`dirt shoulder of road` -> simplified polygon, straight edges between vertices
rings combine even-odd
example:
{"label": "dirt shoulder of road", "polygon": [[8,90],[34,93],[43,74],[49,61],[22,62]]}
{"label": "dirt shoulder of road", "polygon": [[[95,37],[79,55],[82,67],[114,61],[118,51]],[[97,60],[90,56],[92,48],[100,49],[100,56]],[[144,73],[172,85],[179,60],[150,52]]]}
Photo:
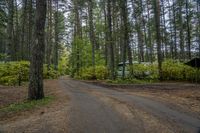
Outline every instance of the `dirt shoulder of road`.
{"label": "dirt shoulder of road", "polygon": [[[37,132],[49,132],[45,130],[49,130],[51,132],[60,132],[67,131],[66,123],[68,106],[69,100],[70,100],[68,96],[63,92],[64,90],[59,87],[59,81],[57,80],[45,80],[44,83],[44,88],[45,96],[49,96],[53,97],[53,100],[45,106],[35,107],[28,110],[25,110],[12,113],[9,113],[3,116],[1,116],[1,111],[0,114],[0,132],[32,132],[30,133]],[[2,108],[11,104],[16,103],[20,103],[26,100],[27,98],[27,86],[17,87],[10,87],[0,86],[0,108]],[[62,117],[66,116],[65,118]]]}
{"label": "dirt shoulder of road", "polygon": [[118,91],[122,91],[128,94],[132,95],[136,95],[145,97],[152,98],[152,100],[156,100],[160,102],[162,102],[168,105],[169,107],[174,108],[179,111],[184,113],[188,113],[193,116],[200,118],[200,84],[180,83],[170,83],[164,82],[166,83],[162,83],[144,84],[146,85],[138,84],[131,84],[125,85],[115,84],[111,84],[100,81],[84,81],[88,83],[89,83],[108,88],[113,89]]}

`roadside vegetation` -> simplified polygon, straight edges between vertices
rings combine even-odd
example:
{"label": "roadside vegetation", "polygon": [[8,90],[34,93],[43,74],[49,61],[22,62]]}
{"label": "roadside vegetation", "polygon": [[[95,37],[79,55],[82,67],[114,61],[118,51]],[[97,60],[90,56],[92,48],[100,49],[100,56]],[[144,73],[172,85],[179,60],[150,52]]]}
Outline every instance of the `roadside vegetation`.
{"label": "roadside vegetation", "polygon": [[22,111],[24,111],[32,109],[39,107],[44,106],[52,102],[54,98],[55,97],[50,96],[39,100],[27,100],[23,102],[18,103],[14,103],[2,108],[0,108],[0,114],[4,113],[5,114],[12,113],[16,113]]}
{"label": "roadside vegetation", "polygon": [[[86,80],[90,80],[94,79],[94,77],[98,80],[106,80],[106,82],[111,83],[121,84],[134,83],[139,84],[150,83],[159,82],[159,75],[157,65],[157,63],[154,63],[150,64],[134,64],[131,66],[127,66],[128,72],[129,70],[129,74],[127,74],[125,79],[120,78],[122,77],[117,77],[117,72],[118,70],[116,68],[116,79],[114,80],[110,80],[109,77],[109,73],[108,69],[104,66],[97,66],[96,69],[95,76],[93,73],[93,68],[91,67],[81,69],[81,72],[79,76],[75,76],[75,78],[80,79]],[[200,70],[197,69],[184,64],[184,63],[179,61],[173,60],[167,60],[162,63],[162,67],[163,81],[173,81],[184,82],[199,83],[200,81]]]}
{"label": "roadside vegetation", "polygon": [[[78,73],[74,73],[74,78],[78,79],[89,80],[93,80],[95,79],[100,80],[104,80],[109,83],[117,83],[121,84],[132,83],[140,84],[145,83],[152,83],[157,82],[159,81],[159,77],[157,65],[156,63],[151,63],[153,64],[134,64],[131,66],[127,66],[127,69],[129,72],[124,80],[122,79],[117,74],[118,69],[115,70],[116,75],[116,79],[114,80],[110,80],[109,77],[109,72],[106,66],[100,65],[96,66],[95,70],[95,74],[93,74],[93,67],[86,67],[81,69],[78,77]],[[167,60],[162,63],[163,76],[163,80],[166,81],[177,81],[196,82],[200,82],[200,70],[188,66],[181,62],[173,60]],[[21,85],[25,82],[28,82],[29,78],[29,71],[30,63],[27,61],[22,61],[18,62],[14,62],[0,63],[0,84],[3,85],[13,86],[17,85]],[[55,79],[62,75],[71,74],[72,77],[72,69],[71,72],[67,65],[63,64],[67,62],[61,60],[59,64],[59,66],[58,70],[55,70],[52,65],[48,68],[47,64],[43,66],[43,75],[44,79]]]}
{"label": "roadside vegetation", "polygon": [[[24,82],[28,82],[29,78],[29,71],[30,63],[27,61],[23,61],[17,62],[18,61],[14,62],[0,63],[0,84],[5,85],[12,85],[10,86],[16,85],[20,85]],[[61,71],[57,71],[53,69],[53,66],[50,66],[48,69],[47,65],[44,65],[43,68],[43,75],[44,79],[53,79],[58,78],[58,76],[65,74],[64,70],[63,70],[64,68],[60,69],[62,68],[58,69]]]}

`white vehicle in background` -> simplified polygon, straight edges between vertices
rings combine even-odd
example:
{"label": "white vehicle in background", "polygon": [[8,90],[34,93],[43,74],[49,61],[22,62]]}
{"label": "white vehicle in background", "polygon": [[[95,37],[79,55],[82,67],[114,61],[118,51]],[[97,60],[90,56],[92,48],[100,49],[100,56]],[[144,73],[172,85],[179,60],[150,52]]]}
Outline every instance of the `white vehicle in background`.
{"label": "white vehicle in background", "polygon": [[[123,62],[120,62],[118,65],[117,75],[118,77],[122,77],[123,73]],[[129,63],[129,61],[126,61],[125,64],[125,77],[127,77],[130,73],[128,69]],[[150,65],[152,63],[148,62],[141,62],[139,63],[138,61],[134,61],[133,64],[133,65],[136,64],[142,64],[146,66],[146,65]],[[145,71],[144,74],[148,76],[149,74],[150,76],[150,71]]]}
{"label": "white vehicle in background", "polygon": [[[121,62],[118,64],[117,77],[122,77],[123,75],[123,62]],[[128,69],[129,64],[128,60],[126,63],[125,61],[125,77],[129,75],[129,73],[130,73]]]}

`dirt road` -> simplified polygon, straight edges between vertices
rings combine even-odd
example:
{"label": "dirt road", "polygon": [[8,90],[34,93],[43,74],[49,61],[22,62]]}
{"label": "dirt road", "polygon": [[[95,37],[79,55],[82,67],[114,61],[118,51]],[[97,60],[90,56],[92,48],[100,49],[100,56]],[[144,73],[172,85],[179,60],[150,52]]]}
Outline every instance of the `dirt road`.
{"label": "dirt road", "polygon": [[[23,112],[16,114],[12,114],[15,116],[4,120],[0,120],[0,133],[53,133],[200,133],[200,87],[195,88],[195,85],[171,84],[162,84],[140,85],[116,86],[104,85],[96,83],[88,83],[75,80],[65,77],[58,80],[49,80],[45,81],[45,94],[50,95],[54,95],[56,98],[55,102],[47,106],[28,111]],[[2,89],[3,94],[7,94],[9,90],[5,89]],[[13,94],[13,89],[11,89],[9,94]],[[17,92],[19,89],[15,89]]]}
{"label": "dirt road", "polygon": [[200,133],[200,120],[196,117],[179,111],[173,108],[173,109],[166,104],[164,104],[158,100],[146,97],[131,94],[127,91],[119,91],[81,82],[69,79],[61,79],[60,82],[61,86],[63,87],[70,96],[71,102],[70,110],[68,114],[69,115],[68,122],[68,131],[71,133],[135,133],[141,133],[150,132],[154,133],[156,132],[160,133],[161,132],[166,133],[171,132],[178,133],[176,132],[184,133],[182,132],[195,133]]}

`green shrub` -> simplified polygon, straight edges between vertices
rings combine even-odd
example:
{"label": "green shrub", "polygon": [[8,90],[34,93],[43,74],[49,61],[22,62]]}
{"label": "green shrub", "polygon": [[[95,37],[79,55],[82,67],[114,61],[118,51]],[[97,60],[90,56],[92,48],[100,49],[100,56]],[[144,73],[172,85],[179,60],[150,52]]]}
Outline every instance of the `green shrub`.
{"label": "green shrub", "polygon": [[170,60],[165,60],[167,61],[163,62],[162,68],[163,72],[163,76],[164,80],[170,80],[187,81],[196,82],[200,82],[200,71],[198,69],[190,67],[190,66],[185,65],[185,64],[178,61]]}
{"label": "green shrub", "polygon": [[[157,65],[155,64],[134,64],[133,66],[129,66],[128,69],[130,73],[128,76],[128,78],[144,79],[149,79],[151,80],[156,79],[158,78],[158,74]],[[132,74],[131,72],[132,69]]]}
{"label": "green shrub", "polygon": [[[5,85],[16,85],[22,82],[28,81],[29,79],[29,71],[30,63],[27,61],[22,61],[18,62],[14,62],[0,63],[0,84]],[[49,72],[48,70],[47,72],[47,65],[44,65],[43,75],[45,79],[53,79],[58,77],[59,76],[59,72],[55,71],[51,65]]]}
{"label": "green shrub", "polygon": [[[198,70],[189,66],[185,65],[185,64],[178,61],[172,60],[167,60],[163,62],[162,67],[163,80],[170,81],[168,80],[175,81],[185,81],[196,82],[200,82],[200,70]],[[137,80],[140,80],[146,82],[152,82],[157,81],[159,76],[158,73],[158,64],[154,63],[155,64],[135,64],[131,66],[128,67],[129,74],[126,78],[125,80],[118,79],[114,81],[110,81],[112,82],[121,83],[137,83],[141,82]],[[89,67],[80,69],[80,73],[79,77],[77,73],[74,74],[74,78],[81,79],[89,80],[94,79],[103,80],[107,79],[108,75],[108,71],[106,67],[104,66],[96,66],[96,72],[94,76],[93,73],[93,67]],[[131,72],[132,69],[132,74]]]}
{"label": "green shrub", "polygon": [[185,67],[183,63],[182,65],[182,63],[171,60],[165,60],[167,61],[163,62],[162,67],[163,78],[166,80],[183,80],[184,78],[184,69]]}
{"label": "green shrub", "polygon": [[5,76],[0,78],[0,83],[6,85],[14,85],[18,84],[19,81],[17,76]]}
{"label": "green shrub", "polygon": [[[93,75],[93,67],[87,67],[89,68],[84,68],[81,70],[81,74],[79,78],[86,80],[88,80],[95,79],[95,75]],[[76,77],[77,79],[77,76]]]}
{"label": "green shrub", "polygon": [[46,79],[55,79],[59,77],[60,75],[60,73],[58,71],[54,70],[53,66],[52,65],[49,67],[49,71],[47,66],[46,63],[43,67],[43,78]]}
{"label": "green shrub", "polygon": [[[189,66],[185,65],[185,64],[175,60],[167,60],[163,62],[162,67],[163,80],[167,80],[182,81],[199,82],[200,82],[200,71],[195,68],[193,68]],[[158,69],[157,64],[135,64],[131,67],[129,67],[129,70],[130,72],[132,68],[133,73],[128,76],[128,78],[132,79],[137,78],[135,79],[150,80],[157,80],[158,78]]]}
{"label": "green shrub", "polygon": [[108,71],[106,67],[104,66],[98,66],[97,65],[96,70],[95,74],[96,72],[96,77],[98,80],[102,80],[107,79],[108,75]]}
{"label": "green shrub", "polygon": [[30,66],[29,62],[23,61],[19,61],[21,62],[15,62],[1,63],[0,66],[0,84],[7,85],[15,85],[19,83],[20,82],[27,81],[29,76],[29,66]]}
{"label": "green shrub", "polygon": [[79,79],[89,80],[96,79],[100,80],[107,79],[108,75],[108,71],[106,67],[104,66],[96,66],[95,69],[95,74],[93,74],[93,67],[90,67],[81,69],[81,73],[80,76],[77,76],[77,74],[75,74],[74,78]]}

